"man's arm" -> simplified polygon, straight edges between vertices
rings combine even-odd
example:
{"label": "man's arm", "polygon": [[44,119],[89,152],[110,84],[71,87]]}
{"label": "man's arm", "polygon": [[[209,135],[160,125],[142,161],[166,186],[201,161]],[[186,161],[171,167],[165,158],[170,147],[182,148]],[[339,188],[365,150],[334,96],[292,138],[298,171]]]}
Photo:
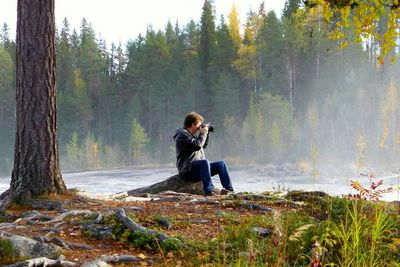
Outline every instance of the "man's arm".
{"label": "man's arm", "polygon": [[209,133],[207,133],[207,136],[205,142],[203,146],[204,150],[208,145],[209,137]]}
{"label": "man's arm", "polygon": [[177,141],[182,148],[183,149],[185,150],[196,151],[200,150],[205,144],[207,138],[207,134],[201,133],[200,133],[198,137],[195,137],[189,134],[181,134],[177,137]]}

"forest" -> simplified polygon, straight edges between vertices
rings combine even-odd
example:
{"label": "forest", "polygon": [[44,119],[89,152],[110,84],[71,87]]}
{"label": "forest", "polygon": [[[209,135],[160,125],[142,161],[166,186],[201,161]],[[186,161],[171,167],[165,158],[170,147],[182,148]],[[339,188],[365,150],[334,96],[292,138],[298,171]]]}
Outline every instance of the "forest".
{"label": "forest", "polygon": [[[239,21],[238,10],[233,6],[227,17],[216,18],[212,0],[204,0],[200,22],[191,21],[185,25],[168,22],[163,30],[155,30],[149,25],[146,34],[135,37],[124,46],[98,38],[90,22],[83,18],[79,30],[70,29],[67,17],[58,31],[55,22],[55,0],[17,0],[17,40],[11,40],[8,25],[3,25],[0,38],[0,165],[1,173],[9,173],[12,166],[10,187],[0,194],[0,266],[119,266],[123,265],[150,266],[400,266],[400,240],[399,169],[396,175],[398,183],[383,187],[383,178],[361,172],[362,167],[376,166],[394,170],[400,148],[398,76],[400,5],[398,1],[386,2],[379,0],[288,0],[282,13],[266,12],[262,3],[256,11],[250,10],[244,23]],[[194,110],[203,115],[214,127],[207,150],[211,158],[221,157],[233,166],[252,166],[256,168],[239,168],[241,182],[247,173],[261,191],[264,186],[254,173],[264,174],[269,167],[295,166],[312,172],[314,186],[320,169],[331,166],[339,169],[344,164],[360,170],[360,180],[348,180],[352,189],[339,196],[331,196],[324,192],[326,188],[339,186],[339,180],[328,173],[322,192],[311,186],[305,191],[279,185],[263,192],[248,192],[232,186],[225,167],[208,167],[211,174],[218,169],[224,190],[206,186],[204,165],[199,171],[202,181],[177,175],[151,185],[107,196],[88,193],[78,188],[67,188],[60,171],[82,170],[134,166],[139,168],[96,171],[87,176],[80,172],[68,173],[92,187],[117,187],[134,178],[131,171],[145,171],[156,177],[156,166],[173,166],[175,156],[172,136],[187,113]],[[383,195],[397,191],[397,201],[386,201]],[[197,120],[188,130],[192,133],[199,130],[200,124]],[[99,173],[115,172],[101,183]],[[283,170],[279,178],[288,177],[292,182],[297,179]],[[198,148],[206,147],[203,133]],[[312,180],[302,172],[298,172],[303,179]],[[195,184],[204,186],[195,192]]]}
{"label": "forest", "polygon": [[[197,111],[215,126],[207,152],[209,159],[222,158],[234,165],[300,162],[310,166],[351,163],[358,167],[371,166],[395,166],[400,154],[400,100],[397,86],[399,82],[398,44],[385,61],[379,58],[381,41],[372,36],[359,40],[349,34],[344,39],[330,38],[333,30],[332,22],[326,22],[320,8],[306,9],[300,0],[288,0],[282,13],[266,12],[262,4],[258,10],[249,10],[245,21],[239,21],[238,12],[234,6],[226,17],[215,18],[215,8],[206,0],[199,21],[191,21],[184,26],[167,20],[164,30],[155,30],[149,25],[146,34],[134,37],[126,44],[112,44],[108,47],[105,40],[98,38],[90,22],[83,18],[79,29],[70,29],[67,17],[56,35],[57,75],[58,135],[62,170],[74,170],[167,164],[174,165],[175,149],[172,137],[176,128],[182,126],[185,115],[191,111]],[[0,173],[8,175],[12,169],[15,132],[15,41],[10,38],[9,25],[3,24],[0,36]]]}

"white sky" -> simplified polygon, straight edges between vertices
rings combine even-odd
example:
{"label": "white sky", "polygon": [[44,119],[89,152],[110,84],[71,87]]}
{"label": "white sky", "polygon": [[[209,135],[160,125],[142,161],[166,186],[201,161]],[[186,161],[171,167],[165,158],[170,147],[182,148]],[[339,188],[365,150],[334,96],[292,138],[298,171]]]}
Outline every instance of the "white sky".
{"label": "white sky", "polygon": [[[101,36],[109,44],[113,43],[125,45],[128,40],[133,40],[141,33],[145,33],[147,26],[152,25],[154,30],[164,29],[169,19],[174,25],[177,20],[181,27],[192,19],[196,22],[200,21],[204,0],[97,0],[55,0],[55,11],[57,27],[60,29],[64,18],[68,19],[71,29],[79,30],[82,18],[86,18],[96,32],[97,37]],[[219,22],[220,15],[223,14],[226,19],[232,7],[233,3],[235,3],[240,16],[240,23],[244,23],[249,10],[257,11],[263,0],[214,0],[214,4],[217,16],[217,25]],[[17,0],[0,0],[0,27],[6,22],[10,28],[10,36],[15,39]],[[274,10],[279,18],[284,6],[285,0],[265,0],[265,8],[266,12]]]}

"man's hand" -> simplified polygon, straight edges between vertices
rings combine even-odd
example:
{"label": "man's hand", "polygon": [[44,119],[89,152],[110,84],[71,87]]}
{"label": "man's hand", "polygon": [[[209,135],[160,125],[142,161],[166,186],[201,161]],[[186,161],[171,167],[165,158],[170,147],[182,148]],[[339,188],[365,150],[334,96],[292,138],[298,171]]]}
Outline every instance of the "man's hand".
{"label": "man's hand", "polygon": [[207,134],[208,132],[209,125],[207,124],[202,124],[200,127],[199,132],[202,134]]}

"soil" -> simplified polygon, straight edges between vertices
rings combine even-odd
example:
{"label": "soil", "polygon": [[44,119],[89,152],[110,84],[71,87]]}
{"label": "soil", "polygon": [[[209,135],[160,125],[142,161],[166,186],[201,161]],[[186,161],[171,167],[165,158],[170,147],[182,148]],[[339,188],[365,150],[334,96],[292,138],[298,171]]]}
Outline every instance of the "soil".
{"label": "soil", "polygon": [[[198,204],[187,204],[187,196],[184,200],[166,201],[159,202],[155,201],[134,201],[100,200],[96,199],[88,200],[74,194],[62,197],[53,197],[52,200],[60,201],[67,210],[85,210],[98,211],[104,214],[123,208],[136,218],[139,223],[145,227],[160,231],[172,237],[178,237],[199,242],[206,242],[217,237],[218,233],[222,231],[225,223],[224,218],[216,215],[222,212],[235,213],[239,218],[249,216],[253,214],[263,214],[263,211],[249,210],[238,206],[224,205],[224,196],[215,197],[191,196],[211,201]],[[82,226],[82,216],[74,218],[64,218],[61,231],[52,235],[70,243],[91,246],[93,250],[78,249],[64,250],[65,260],[75,262],[79,265],[105,256],[120,255],[130,255],[144,259],[140,263],[121,265],[114,266],[169,266],[168,262],[174,257],[173,253],[164,254],[161,250],[157,251],[138,248],[111,239],[103,240],[97,240],[83,233]],[[44,230],[49,227],[54,227],[55,223],[47,224],[30,224],[26,222],[16,224],[23,227],[0,229],[9,233],[31,237],[37,235],[44,236],[48,233]],[[32,207],[15,205],[6,211],[13,214],[14,219],[19,218],[22,213],[32,210]],[[173,223],[172,229],[168,230],[157,224],[153,220],[156,215],[171,219]],[[62,213],[54,210],[34,209],[45,215],[56,217]],[[215,206],[215,201],[221,202]],[[286,208],[284,207],[273,207],[276,208]]]}

